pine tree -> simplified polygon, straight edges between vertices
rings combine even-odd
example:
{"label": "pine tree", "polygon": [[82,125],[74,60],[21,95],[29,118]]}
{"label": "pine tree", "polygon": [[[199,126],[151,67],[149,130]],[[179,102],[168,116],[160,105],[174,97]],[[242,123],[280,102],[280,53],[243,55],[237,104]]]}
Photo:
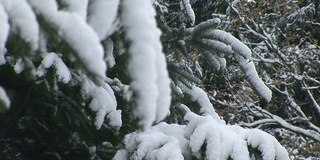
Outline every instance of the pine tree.
{"label": "pine tree", "polygon": [[[1,0],[0,5],[0,87],[0,139],[1,159],[211,159],[251,159],[255,156],[265,159],[289,159],[288,153],[273,136],[259,129],[244,128],[237,125],[228,125],[217,113],[212,104],[212,99],[202,78],[209,72],[225,75],[230,61],[236,62],[243,75],[256,94],[266,103],[271,101],[272,94],[269,88],[259,76],[251,55],[252,50],[245,43],[223,29],[224,19],[220,17],[198,20],[192,5],[197,1],[182,0],[171,9],[171,1],[129,0],[115,1],[91,0],[72,1],[60,0],[41,1],[37,0]],[[253,112],[257,112],[276,117],[259,107],[248,108]],[[206,66],[210,71],[203,72]]]}

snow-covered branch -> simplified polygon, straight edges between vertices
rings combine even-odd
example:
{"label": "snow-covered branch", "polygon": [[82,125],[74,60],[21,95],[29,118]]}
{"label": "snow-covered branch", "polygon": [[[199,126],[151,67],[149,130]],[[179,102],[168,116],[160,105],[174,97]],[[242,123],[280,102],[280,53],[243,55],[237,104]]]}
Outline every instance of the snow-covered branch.
{"label": "snow-covered branch", "polygon": [[130,86],[137,98],[137,105],[135,115],[140,118],[140,125],[145,129],[149,128],[155,120],[158,121],[162,120],[168,113],[170,105],[171,99],[170,81],[168,75],[165,58],[162,52],[162,45],[160,41],[160,37],[161,33],[157,26],[155,19],[155,12],[149,0],[127,0],[122,2],[122,8],[121,21],[126,32],[126,39],[130,42],[129,51],[130,57],[128,67],[129,72],[132,79]]}
{"label": "snow-covered branch", "polygon": [[312,130],[306,129],[299,127],[293,125],[287,122],[278,116],[271,113],[259,107],[255,106],[254,107],[255,109],[263,113],[267,113],[265,114],[269,116],[266,116],[265,119],[264,119],[250,123],[241,123],[241,125],[248,127],[253,127],[259,125],[264,125],[275,124],[275,123],[282,126],[284,128],[294,132],[308,137],[312,139],[320,142],[320,133],[316,130]]}
{"label": "snow-covered branch", "polygon": [[75,56],[79,59],[85,69],[96,78],[106,79],[105,73],[107,68],[103,58],[104,55],[103,48],[97,35],[94,31],[86,22],[86,21],[77,14],[70,13],[61,11],[58,11],[58,6],[54,0],[49,0],[45,2],[40,2],[36,0],[28,0],[29,3],[39,16],[41,16],[45,19],[47,23],[51,24],[54,28],[58,30],[60,37],[67,42],[74,51]]}
{"label": "snow-covered branch", "polygon": [[[30,45],[30,49],[33,51],[37,50],[39,46],[39,25],[36,19],[36,15],[35,14],[32,10],[30,6],[26,1],[27,0],[13,0],[9,1],[5,1],[1,2],[3,7],[7,13],[10,21],[11,25],[10,27],[12,31],[21,37],[24,41]],[[7,29],[3,27],[4,31]]]}

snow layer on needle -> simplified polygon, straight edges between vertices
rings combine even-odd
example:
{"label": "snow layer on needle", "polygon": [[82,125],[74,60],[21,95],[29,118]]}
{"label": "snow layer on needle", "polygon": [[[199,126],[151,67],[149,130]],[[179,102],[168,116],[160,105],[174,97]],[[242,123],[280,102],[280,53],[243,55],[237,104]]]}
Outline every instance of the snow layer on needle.
{"label": "snow layer on needle", "polygon": [[88,0],[62,0],[62,3],[66,5],[68,10],[69,11],[73,13],[75,13],[79,15],[79,16],[85,20],[86,20],[87,14]]}
{"label": "snow layer on needle", "polygon": [[232,49],[230,45],[226,45],[226,44],[219,41],[208,39],[201,39],[201,41],[204,45],[205,44],[210,47],[219,54],[219,53],[221,54],[222,53],[231,54],[233,53]]}
{"label": "snow layer on needle", "polygon": [[214,55],[208,51],[207,51],[203,52],[203,53],[206,58],[205,58],[215,69],[220,70],[220,63]]}
{"label": "snow layer on needle", "polygon": [[168,113],[171,99],[170,81],[166,69],[166,62],[162,52],[162,48],[160,40],[160,32],[156,25],[155,14],[154,9],[150,3],[150,0],[127,0],[122,3],[122,11],[121,17],[124,28],[126,32],[126,38],[130,41],[129,52],[130,57],[129,60],[128,68],[132,81],[130,86],[137,97],[137,107],[135,111],[135,115],[140,118],[140,125],[145,129],[149,128],[155,120],[159,121],[165,117]]}
{"label": "snow layer on needle", "polygon": [[0,113],[5,110],[9,109],[11,102],[8,96],[7,95],[5,90],[0,86]]}
{"label": "snow layer on needle", "polygon": [[36,75],[40,77],[41,77],[46,73],[46,69],[51,67],[53,64],[56,70],[56,75],[58,78],[58,80],[64,83],[68,83],[71,79],[71,74],[68,68],[62,60],[57,54],[52,52],[53,53],[48,53],[43,56],[43,60],[42,60],[41,64],[36,72]]}
{"label": "snow layer on needle", "polygon": [[[6,1],[2,2],[3,6],[7,13],[8,13],[11,24],[11,28],[13,32],[19,34],[19,35],[23,40],[29,44],[31,49],[34,51],[38,49],[39,33],[39,28],[37,20],[35,15],[28,3],[24,0],[11,0],[10,2]],[[3,30],[3,28],[0,29]]]}
{"label": "snow layer on needle", "polygon": [[8,16],[4,9],[4,8],[0,1],[0,4],[0,36],[0,65],[5,64],[6,62],[5,57],[6,51],[5,47],[6,43],[9,33],[10,26],[8,20]]}
{"label": "snow layer on needle", "polygon": [[119,0],[92,0],[94,1],[90,1],[89,9],[88,22],[92,27],[99,37],[100,40],[102,40],[109,36],[111,33],[112,25],[116,18],[119,4]]}
{"label": "snow layer on needle", "polygon": [[194,25],[195,21],[195,14],[190,4],[190,0],[182,0],[183,9],[185,9],[187,14],[187,15],[191,21],[191,25]]}

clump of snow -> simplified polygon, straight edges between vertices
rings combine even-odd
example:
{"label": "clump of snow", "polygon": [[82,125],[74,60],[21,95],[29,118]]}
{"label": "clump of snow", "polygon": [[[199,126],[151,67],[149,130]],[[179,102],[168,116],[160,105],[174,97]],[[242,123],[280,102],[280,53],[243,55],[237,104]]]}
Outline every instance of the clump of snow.
{"label": "clump of snow", "polygon": [[[24,0],[11,0],[10,2],[6,1],[2,2],[3,6],[5,10],[8,14],[11,25],[11,30],[15,33],[19,35],[22,39],[30,45],[31,50],[37,50],[39,46],[38,47],[39,35],[39,28],[37,20],[35,15],[28,3]],[[3,29],[2,27],[1,30]]]}
{"label": "clump of snow", "polygon": [[84,96],[90,96],[87,98],[92,98],[92,99],[89,105],[90,109],[96,112],[96,116],[95,125],[99,130],[104,122],[104,118],[107,116],[109,123],[110,126],[116,129],[120,128],[122,124],[121,119],[121,111],[117,110],[116,111],[117,102],[114,95],[113,91],[109,85],[105,83],[101,82],[101,86],[98,86],[91,81],[87,76],[83,75],[82,78],[83,82],[82,83],[82,89]]}
{"label": "clump of snow", "polygon": [[53,65],[55,67],[56,71],[56,75],[58,78],[58,80],[64,83],[68,83],[71,79],[71,74],[68,68],[59,56],[55,53],[51,52],[52,53],[46,53],[43,55],[43,59],[40,66],[39,65],[37,72],[36,70],[36,75],[40,77],[44,76],[45,72],[46,74],[46,69],[50,68]]}
{"label": "clump of snow", "polygon": [[95,146],[91,146],[93,147],[89,147],[89,154],[93,155],[94,153],[95,155],[96,151],[97,147]]}
{"label": "clump of snow", "polygon": [[110,112],[107,116],[107,118],[109,121],[110,126],[112,126],[116,128],[118,131],[119,127],[123,126],[122,125],[122,121],[121,116],[122,111],[120,110],[114,110]]}
{"label": "clump of snow", "polygon": [[218,116],[213,107],[206,93],[201,88],[193,86],[191,94],[192,101],[196,101],[201,107],[200,112],[201,113],[204,115],[209,115],[213,117],[214,119],[219,120],[220,120],[219,116]]}
{"label": "clump of snow", "polygon": [[111,33],[112,26],[117,16],[118,8],[119,4],[119,0],[110,0],[112,1],[104,0],[93,0],[95,1],[90,1],[88,10],[89,8],[88,22],[97,34],[100,40],[102,40],[109,36]]}
{"label": "clump of snow", "polygon": [[4,9],[3,5],[0,3],[0,35],[0,65],[5,64],[6,62],[5,57],[6,51],[5,47],[6,43],[9,33],[10,26],[8,20],[8,16]]}
{"label": "clump of snow", "polygon": [[6,91],[0,86],[0,113],[4,111],[5,110],[9,109],[11,102],[8,96],[7,95]]}
{"label": "clump of snow", "polygon": [[79,15],[79,16],[85,20],[86,20],[87,14],[88,0],[62,0],[61,2],[65,5],[66,5],[69,12],[75,13]]}
{"label": "clump of snow", "polygon": [[165,117],[168,113],[171,99],[170,81],[168,75],[165,58],[162,52],[162,46],[160,40],[161,31],[156,26],[155,14],[156,14],[149,0],[131,0],[129,1],[124,1],[122,5],[122,11],[121,18],[126,34],[126,38],[130,41],[129,52],[129,61],[128,68],[130,76],[132,80],[130,86],[136,97],[137,106],[134,114],[141,119],[140,120],[139,124],[145,129],[149,128],[154,121],[159,121]]}
{"label": "clump of snow", "polygon": [[111,68],[116,64],[115,59],[113,54],[114,48],[114,44],[111,38],[107,38],[109,39],[105,40],[104,44],[105,50],[105,60],[107,63],[108,68]]}
{"label": "clump of snow", "polygon": [[166,135],[164,133],[152,130],[150,130],[146,132],[136,132],[126,135],[124,140],[125,148],[126,150],[119,150],[113,159],[116,160],[120,159],[118,158],[131,159],[139,159],[154,160],[152,159],[164,160],[168,159],[183,160],[184,158],[182,154],[181,153],[179,142],[175,137]]}
{"label": "clump of snow", "polygon": [[218,60],[220,65],[220,69],[222,69],[226,67],[226,63],[227,63],[225,58],[219,57],[220,56],[215,56],[217,60]]}

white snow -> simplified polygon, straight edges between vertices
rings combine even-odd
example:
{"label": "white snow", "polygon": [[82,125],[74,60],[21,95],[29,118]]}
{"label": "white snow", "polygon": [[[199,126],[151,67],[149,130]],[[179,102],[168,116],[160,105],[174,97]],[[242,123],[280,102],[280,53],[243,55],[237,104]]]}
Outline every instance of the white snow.
{"label": "white snow", "polygon": [[0,108],[0,112],[9,108],[11,103],[11,102],[5,90],[0,86],[0,107],[4,107],[5,108]]}
{"label": "white snow", "polygon": [[89,8],[88,22],[92,27],[97,34],[100,40],[102,40],[109,36],[111,33],[112,26],[117,16],[118,8],[119,4],[119,0],[91,0],[90,3],[88,10]]}
{"label": "white snow", "polygon": [[4,9],[4,8],[0,1],[0,33],[0,65],[5,64],[6,62],[5,57],[6,51],[5,47],[6,43],[9,33],[10,26],[8,20],[8,16]]}
{"label": "white snow", "polygon": [[195,21],[195,14],[193,10],[191,5],[190,4],[190,0],[182,0],[182,4],[183,8],[182,9],[186,10],[187,15],[191,21],[191,25],[194,25]]}
{"label": "white snow", "polygon": [[67,6],[67,10],[70,12],[78,14],[79,16],[85,20],[86,20],[87,14],[88,0],[62,0],[61,2],[65,5]]}
{"label": "white snow", "polygon": [[3,6],[5,10],[8,14],[11,25],[11,30],[15,33],[19,35],[22,39],[30,45],[31,50],[33,50],[33,51],[38,49],[39,33],[39,28],[37,20],[35,15],[28,3],[24,0],[11,0],[11,2],[5,1],[2,2]]}
{"label": "white snow", "polygon": [[[104,118],[108,112],[111,112],[113,107],[116,107],[111,105],[113,105],[113,103],[109,103],[113,101],[112,100],[108,92],[101,87],[98,87],[93,91],[92,96],[93,98],[89,106],[92,110],[97,112],[96,114],[96,118],[95,125],[99,130],[104,121]],[[106,107],[110,107],[111,109],[110,109]]]}
{"label": "white snow", "polygon": [[116,129],[119,129],[122,125],[121,112],[123,111],[119,110],[114,110],[110,112],[107,116],[107,118],[109,121],[110,126],[116,127]]}
{"label": "white snow", "polygon": [[129,1],[124,1],[122,5],[122,11],[121,18],[126,34],[126,38],[130,41],[129,52],[129,59],[128,70],[132,81],[130,86],[137,98],[136,97],[137,106],[134,114],[140,119],[139,125],[140,125],[145,129],[149,128],[155,120],[159,121],[167,115],[171,99],[170,94],[170,82],[166,68],[165,58],[162,54],[162,48],[160,40],[160,30],[156,27],[155,12],[149,0],[131,0]]}
{"label": "white snow", "polygon": [[58,78],[58,80],[64,83],[68,83],[71,79],[71,74],[68,68],[65,64],[60,57],[57,57],[57,59],[55,61],[56,74]]}
{"label": "white snow", "polygon": [[55,24],[59,30],[59,34],[63,39],[67,41],[67,43],[76,50],[76,54],[79,59],[90,74],[105,79],[106,65],[103,59],[104,54],[102,45],[101,45],[99,40],[92,28],[88,26],[84,20],[74,14],[71,14],[63,12],[59,12],[55,19]]}

